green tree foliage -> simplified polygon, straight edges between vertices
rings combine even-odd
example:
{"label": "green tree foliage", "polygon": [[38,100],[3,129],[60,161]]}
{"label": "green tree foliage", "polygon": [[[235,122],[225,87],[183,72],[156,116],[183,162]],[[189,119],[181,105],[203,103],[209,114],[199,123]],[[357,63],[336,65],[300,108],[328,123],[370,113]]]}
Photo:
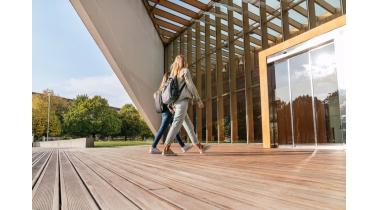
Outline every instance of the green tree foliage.
{"label": "green tree foliage", "polygon": [[151,137],[155,137],[154,136],[150,129],[146,123],[143,118],[140,118],[140,124],[141,128],[140,137],[141,135],[142,139]]}
{"label": "green tree foliage", "polygon": [[[48,111],[49,97],[45,89],[42,94],[32,94],[32,133],[36,136],[46,136],[48,116]],[[57,136],[61,134],[61,127],[63,116],[67,111],[69,103],[64,99],[58,96],[54,95],[54,91],[51,91],[50,97],[49,132],[49,136]]]}
{"label": "green tree foliage", "polygon": [[119,135],[122,136],[134,138],[137,136],[139,136],[142,128],[141,127],[141,118],[139,113],[137,109],[131,104],[125,104],[120,110],[119,115],[120,113],[120,118],[122,122],[121,130]]}
{"label": "green tree foliage", "polygon": [[103,136],[113,135],[120,132],[121,125],[121,121],[116,110],[110,108],[107,100],[102,98],[99,96],[95,96],[91,99],[86,95],[78,95],[72,102],[71,106],[69,108],[68,113],[64,117],[64,122],[63,126],[66,133],[71,134],[82,137],[86,137],[91,135],[94,139],[96,134],[99,134]]}

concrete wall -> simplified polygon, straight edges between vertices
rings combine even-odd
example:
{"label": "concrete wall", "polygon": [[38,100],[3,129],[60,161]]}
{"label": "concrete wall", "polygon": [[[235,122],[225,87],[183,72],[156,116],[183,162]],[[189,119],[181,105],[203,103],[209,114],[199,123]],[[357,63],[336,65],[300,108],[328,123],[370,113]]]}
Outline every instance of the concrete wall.
{"label": "concrete wall", "polygon": [[146,10],[141,0],[70,0],[70,1],[92,36],[109,63],[130,97],[154,134],[156,133],[159,128],[161,121],[161,116],[155,112],[153,94],[158,87],[162,78],[164,70],[164,47]]}
{"label": "concrete wall", "polygon": [[81,148],[94,147],[94,139],[92,138],[79,138],[81,139],[65,140],[50,141],[42,142],[34,142],[33,145],[35,147],[45,147],[49,148],[58,147],[62,148],[71,147]]}

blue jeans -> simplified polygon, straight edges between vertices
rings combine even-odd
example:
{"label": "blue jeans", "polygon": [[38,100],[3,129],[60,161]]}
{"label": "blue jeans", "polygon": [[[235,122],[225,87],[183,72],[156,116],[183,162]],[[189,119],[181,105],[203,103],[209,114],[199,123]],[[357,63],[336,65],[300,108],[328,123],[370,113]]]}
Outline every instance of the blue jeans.
{"label": "blue jeans", "polygon": [[[156,135],[152,144],[152,147],[155,149],[158,143],[165,131],[168,126],[171,126],[173,119],[173,113],[172,115],[168,109],[164,112],[160,114],[162,114],[162,122],[160,127]],[[185,145],[182,141],[180,137],[179,132],[178,131],[177,134],[175,137],[175,138],[181,147],[185,146]]]}

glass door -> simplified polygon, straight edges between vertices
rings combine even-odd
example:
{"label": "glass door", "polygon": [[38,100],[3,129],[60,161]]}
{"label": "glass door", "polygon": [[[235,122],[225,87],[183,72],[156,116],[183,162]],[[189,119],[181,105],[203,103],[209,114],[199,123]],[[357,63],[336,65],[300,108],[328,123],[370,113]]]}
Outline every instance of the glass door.
{"label": "glass door", "polygon": [[314,96],[315,112],[316,124],[318,139],[318,144],[341,143],[343,138],[341,130],[340,108],[337,78],[337,72],[335,58],[334,42],[330,44],[320,47],[311,51],[310,52],[311,69],[313,80]]}
{"label": "glass door", "polygon": [[293,147],[297,145],[327,145],[333,143],[342,143],[343,139],[340,104],[338,86],[337,72],[335,58],[334,43],[329,43],[298,55],[268,64],[268,87],[269,99],[271,144],[273,148],[279,145],[292,145]]}

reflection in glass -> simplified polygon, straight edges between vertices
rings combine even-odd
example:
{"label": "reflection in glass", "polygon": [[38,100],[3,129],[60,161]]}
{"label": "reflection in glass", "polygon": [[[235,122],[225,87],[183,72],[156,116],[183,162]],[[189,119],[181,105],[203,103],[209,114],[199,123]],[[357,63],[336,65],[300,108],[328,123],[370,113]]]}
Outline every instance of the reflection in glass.
{"label": "reflection in glass", "polygon": [[287,60],[274,65],[268,66],[268,79],[269,101],[271,137],[271,145],[293,145],[292,132],[291,111],[290,98],[289,87],[288,64]]}
{"label": "reflection in glass", "polygon": [[311,80],[310,76],[309,59],[308,52],[307,52],[293,58],[289,59],[289,66],[290,78],[291,92],[292,106],[293,118],[294,136],[294,140],[296,145],[301,144],[315,144],[314,121],[312,99]]}
{"label": "reflection in glass", "polygon": [[342,138],[340,114],[339,97],[338,93],[337,76],[335,61],[334,44],[332,43],[310,52],[311,62],[311,68],[313,79],[316,121],[317,127],[318,144],[323,143],[342,143]]}

